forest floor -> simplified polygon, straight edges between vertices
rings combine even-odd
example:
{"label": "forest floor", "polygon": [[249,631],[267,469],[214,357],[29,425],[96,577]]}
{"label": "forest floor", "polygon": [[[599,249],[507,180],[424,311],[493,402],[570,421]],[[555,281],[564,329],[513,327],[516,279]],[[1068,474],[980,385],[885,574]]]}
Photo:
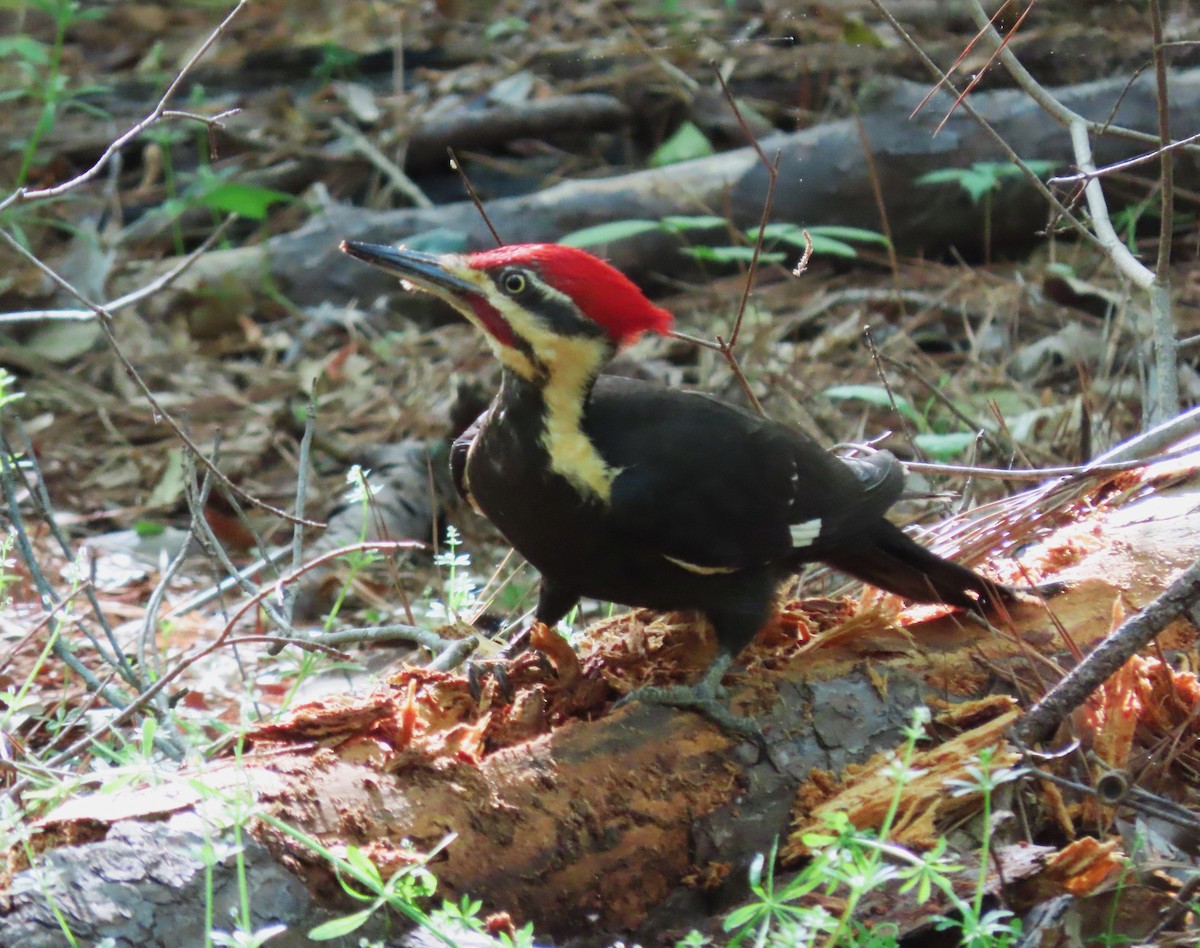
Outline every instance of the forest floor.
{"label": "forest floor", "polygon": [[[15,845],[50,807],[111,771],[126,780],[133,750],[167,768],[171,756],[227,754],[239,735],[325,696],[367,692],[415,656],[410,642],[275,649],[265,638],[404,624],[445,640],[523,627],[536,595],[536,575],[441,484],[444,449],[485,403],[499,376],[483,341],[446,311],[354,295],[355,261],[290,286],[266,272],[254,282],[221,270],[220,257],[365,210],[463,201],[463,181],[444,158],[448,143],[483,203],[745,147],[747,136],[796,131],[866,110],[881,83],[930,79],[868,3],[674,5],[439,2],[414,6],[269,2],[246,5],[187,77],[170,107],[207,116],[238,109],[216,128],[181,117],[155,124],[90,181],[60,197],[0,209],[0,229],[92,300],[112,300],[145,285],[195,251],[214,262],[186,291],[164,290],[113,314],[111,341],[98,318],[0,321],[0,416],[9,456],[26,458],[21,473],[6,468],[8,544],[0,566],[0,670],[7,838]],[[1021,240],[992,241],[990,209],[970,245],[891,249],[882,236],[889,223],[817,247],[803,274],[794,273],[796,250],[763,256],[740,324],[736,361],[679,339],[645,339],[622,355],[619,370],[744,401],[743,381],[770,416],[808,431],[827,445],[875,442],[913,463],[913,483],[928,495],[897,512],[926,527],[1026,490],[1030,481],[955,476],[937,465],[1041,469],[1083,464],[1142,429],[1145,368],[1130,290],[1096,248],[1034,223]],[[0,90],[8,118],[0,190],[52,188],[88,168],[120,133],[145,115],[225,11],[211,3],[101,5],[44,2],[0,10]],[[1036,6],[1012,47],[1046,85],[1068,85],[1143,69],[1152,48],[1148,20],[1130,5]],[[653,292],[688,335],[728,339],[748,280],[746,233],[694,243],[687,267],[666,267]],[[1200,333],[1200,240],[1195,191],[1178,189],[1171,275],[1184,403],[1200,395],[1194,364]],[[1126,842],[1105,892],[1152,885],[1187,906],[1196,853],[1193,838],[1161,843],[1158,866],[1132,859],[1134,830],[1111,809],[1091,807],[1090,831]],[[397,557],[364,552],[294,578],[305,599],[287,635],[245,603],[311,556],[383,535],[420,546]],[[0,314],[78,309],[79,300],[9,245],[0,245]],[[1158,242],[1156,164],[1110,182],[1120,238],[1151,262]],[[1155,756],[1166,732],[1140,735],[1128,772],[1153,771],[1155,793],[1195,806],[1194,727],[1173,721],[1179,755]],[[889,3],[943,66],[969,46],[975,28],[940,4]],[[167,677],[171,685],[142,705],[159,713],[163,735],[135,718],[112,728],[113,687],[130,696]],[[558,129],[539,124],[537,107],[565,96],[595,96],[596,115]],[[609,604],[589,603],[571,621],[569,640],[586,651],[611,631]],[[421,529],[396,535],[362,489],[370,471]],[[801,576],[788,599],[839,601],[847,586],[821,570]],[[263,505],[339,526],[321,542],[311,528],[293,559],[294,524]],[[231,572],[278,548],[286,554],[220,595],[206,596]],[[1053,526],[1032,522],[1002,538],[1005,555],[1046,538]],[[392,469],[388,448],[418,447],[440,467]],[[978,563],[997,553],[935,529],[949,551]],[[199,489],[208,468],[194,460],[175,426],[212,457],[224,476]],[[976,168],[988,181],[964,206],[980,214],[1005,173]],[[1178,13],[1167,38],[1194,35],[1197,23]],[[983,71],[988,54],[971,46],[961,71]],[[988,70],[979,91],[1007,84],[999,68]],[[46,764],[82,738],[84,750]],[[63,647],[93,678],[67,667]]]}

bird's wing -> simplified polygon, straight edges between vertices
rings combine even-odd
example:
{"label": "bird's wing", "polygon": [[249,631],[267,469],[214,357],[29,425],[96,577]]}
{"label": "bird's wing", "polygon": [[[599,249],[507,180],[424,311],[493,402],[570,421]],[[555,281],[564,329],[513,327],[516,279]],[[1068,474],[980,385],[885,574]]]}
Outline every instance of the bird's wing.
{"label": "bird's wing", "polygon": [[840,543],[860,523],[876,521],[899,495],[904,477],[897,462],[888,454],[849,463],[832,456],[813,441],[787,427],[706,396],[603,376],[593,392],[584,417],[584,428],[610,466],[617,469],[610,500],[613,517],[622,530],[680,564],[698,571],[730,571],[799,555],[817,559],[822,548]]}

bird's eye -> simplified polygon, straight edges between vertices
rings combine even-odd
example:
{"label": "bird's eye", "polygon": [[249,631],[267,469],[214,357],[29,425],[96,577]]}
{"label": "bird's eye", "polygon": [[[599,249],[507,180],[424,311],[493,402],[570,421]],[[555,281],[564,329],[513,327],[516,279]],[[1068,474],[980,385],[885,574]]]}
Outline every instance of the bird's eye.
{"label": "bird's eye", "polygon": [[525,276],[519,271],[508,271],[502,278],[502,285],[505,292],[514,296],[521,294],[527,289],[527,281]]}

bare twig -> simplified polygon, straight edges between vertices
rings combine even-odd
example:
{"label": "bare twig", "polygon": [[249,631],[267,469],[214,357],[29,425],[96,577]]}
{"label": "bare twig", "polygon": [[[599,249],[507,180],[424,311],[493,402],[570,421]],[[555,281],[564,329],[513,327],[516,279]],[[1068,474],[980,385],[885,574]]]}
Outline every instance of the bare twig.
{"label": "bare twig", "polygon": [[322,632],[309,636],[306,640],[333,646],[348,644],[369,643],[375,644],[398,641],[413,642],[435,653],[440,653],[462,640],[446,638],[426,629],[407,624],[391,624],[380,626],[353,628],[329,632]]}
{"label": "bare twig", "polygon": [[[240,0],[238,4],[210,34],[175,76],[155,107],[149,114],[111,142],[103,153],[92,166],[74,178],[55,186],[35,190],[19,189],[0,202],[0,212],[15,203],[49,199],[60,196],[95,178],[122,149],[149,128],[168,116],[167,106],[195,66],[223,34],[236,16],[250,1]],[[183,117],[200,121],[211,127],[238,110],[230,110],[208,119],[191,113],[177,112],[169,114],[173,117]]]}
{"label": "bare twig", "polygon": [[1139,612],[1129,618],[1114,632],[1107,637],[1025,715],[1015,726],[1016,735],[1026,744],[1044,740],[1067,715],[1085,701],[1092,692],[1116,672],[1187,608],[1200,600],[1200,563],[1196,563],[1183,572],[1164,592]]}
{"label": "bare twig", "polygon": [[1089,477],[1132,470],[1159,461],[1179,459],[1197,453],[1194,447],[1154,457],[1142,457],[1108,463],[1017,469],[1001,469],[970,465],[960,465],[930,462],[905,462],[905,467],[919,473],[943,474],[962,477],[977,477],[1011,481],[1042,481],[1053,478]]}
{"label": "bare twig", "polygon": [[19,243],[4,230],[0,228],[0,238],[21,256],[48,276],[58,285],[92,310],[99,318],[98,323],[110,347],[128,376],[140,390],[154,412],[196,456],[226,489],[251,504],[289,522],[300,522],[308,526],[324,526],[319,523],[298,518],[255,497],[233,483],[193,441],[174,417],[168,413],[124,352],[114,335],[112,314],[103,306],[90,300],[68,281]]}
{"label": "bare twig", "polygon": [[[981,36],[982,31],[969,40],[946,72],[941,74],[925,96],[910,113],[909,118],[915,117],[933,98],[944,85],[950,87],[949,77],[966,58]],[[1003,0],[993,17],[999,17],[1008,7],[1012,0]],[[961,95],[957,99],[961,101]]]}
{"label": "bare twig", "polygon": [[1157,421],[1178,411],[1179,387],[1174,322],[1171,315],[1170,296],[1170,266],[1174,223],[1174,196],[1173,153],[1168,147],[1171,143],[1168,87],[1165,54],[1163,47],[1163,24],[1159,0],[1150,0],[1149,8],[1151,16],[1160,144],[1160,230],[1154,283],[1151,289],[1151,313],[1154,320],[1155,388],[1154,411],[1149,414]]}
{"label": "bare twig", "polygon": [[881,230],[886,240],[886,251],[890,268],[892,273],[894,288],[900,281],[900,268],[885,200],[869,136],[856,102],[853,106],[853,116],[861,144],[873,196],[879,216]]}
{"label": "bare twig", "polygon": [[329,551],[313,559],[300,568],[291,570],[269,585],[255,591],[237,610],[227,622],[219,637],[223,638],[230,635],[233,628],[244,615],[256,606],[262,603],[278,589],[294,582],[308,571],[346,555],[371,550],[394,553],[403,550],[417,550],[426,549],[427,545],[418,541],[376,540],[352,544]]}
{"label": "bare twig", "polygon": [[[1041,179],[1023,160],[1009,144],[983,116],[974,108],[969,99],[962,99],[960,106],[984,131],[1003,153],[1008,160],[1021,170],[1025,179],[1043,198],[1054,211],[1083,239],[1097,245],[1097,238],[1075,214],[1052,193]],[[939,82],[945,84],[949,91],[957,97],[959,93],[948,77],[927,54],[881,0],[870,0],[872,5],[888,23],[901,39],[914,53]],[[984,23],[989,22],[984,14]],[[1009,50],[1004,52],[1011,56]]]}
{"label": "bare twig", "polygon": [[[315,434],[317,410],[316,386],[310,393],[306,412],[304,432],[301,439],[297,464],[297,480],[294,505],[298,517],[303,517],[305,512],[312,442]],[[303,542],[304,526],[298,523],[293,526],[293,532],[291,548],[293,569],[299,569],[303,562]],[[283,614],[287,622],[291,623],[294,613],[295,595],[285,594]]]}
{"label": "bare twig", "polygon": [[[1093,159],[1090,135],[1099,132],[1096,126],[1058,100],[1029,73],[996,32],[978,0],[969,0],[967,7],[980,29],[980,35],[990,41],[1018,85],[1050,115],[1068,129],[1078,167],[1087,176],[1084,190],[1095,240],[1120,272],[1147,293],[1150,316],[1148,338],[1151,356],[1147,363],[1149,379],[1145,387],[1145,422],[1148,427],[1155,425],[1176,414],[1179,404],[1179,389],[1174,328],[1164,258],[1169,261],[1171,221],[1164,221],[1164,236],[1160,241],[1158,272],[1152,272],[1133,255],[1112,226],[1106,201]],[[1166,113],[1165,64],[1160,62],[1163,54],[1157,43],[1162,39],[1160,22],[1154,51],[1159,79],[1158,96],[1160,126],[1158,144],[1160,149],[1170,143]],[[1168,154],[1163,158],[1165,173],[1169,174],[1170,158]]]}
{"label": "bare twig", "polygon": [[[1012,26],[1005,35],[1001,44],[983,68],[976,71],[951,107],[933,132],[935,136],[942,130],[955,110],[983,79],[999,52],[1006,47],[1019,30],[1025,19],[1032,10],[1036,0],[1031,0],[1021,12]],[[962,54],[951,69],[956,67],[985,32],[985,27],[967,44]],[[993,24],[1007,6],[1010,0],[1006,0],[993,16],[989,23]]]}
{"label": "bare twig", "polygon": [[[143,680],[130,665],[102,608],[93,586],[89,583],[85,585],[84,593],[108,645],[108,650],[84,624],[79,627],[101,658],[116,669],[122,678],[135,690],[144,686]],[[27,479],[24,467],[19,465],[15,472],[25,480],[25,486],[35,504],[37,510],[64,557],[69,561],[75,557],[76,551],[60,525],[40,470],[34,470],[33,477]],[[13,422],[20,437],[28,464],[37,465],[36,453],[20,416],[15,416]],[[0,448],[11,455],[12,450],[5,436],[0,432]],[[42,570],[36,564],[28,565],[40,574]]]}
{"label": "bare twig", "polygon": [[503,241],[491,221],[467,174],[455,154],[453,148],[448,147],[447,152],[451,168],[458,173],[471,200],[498,246],[503,245]]}
{"label": "bare twig", "polygon": [[1079,171],[1073,174],[1057,175],[1048,179],[1047,184],[1064,185],[1085,183],[1092,178],[1119,174],[1131,168],[1153,161],[1166,153],[1200,141],[1200,132],[1182,139],[1178,140],[1128,159],[1098,168],[1091,172]]}
{"label": "bare twig", "polygon": [[[21,515],[13,472],[15,467],[15,460],[6,441],[0,440],[0,481],[5,497],[8,515],[18,549],[30,573],[44,608],[50,610],[57,604],[58,598],[41,571]],[[127,697],[99,680],[95,674],[74,655],[66,636],[60,634],[55,637],[53,651],[74,673],[78,674],[89,690],[101,692],[106,701],[115,708],[121,708],[127,703]]]}
{"label": "bare twig", "polygon": [[739,364],[734,351],[737,343],[750,295],[753,290],[765,237],[765,230],[772,212],[777,184],[781,152],[776,152],[773,162],[769,160],[746,121],[720,70],[714,68],[715,75],[739,125],[766,171],[768,176],[768,186],[742,294],[728,341],[717,336],[718,349],[724,357],[754,409],[760,414],[766,414]]}
{"label": "bare twig", "polygon": [[[186,271],[221,238],[231,225],[239,219],[237,215],[229,215],[221,223],[201,244],[167,271],[147,284],[116,299],[102,304],[102,308],[109,313],[114,313],[152,295],[168,286]],[[86,321],[99,318],[96,309],[72,309],[68,310],[47,310],[0,314],[0,324],[36,321]]]}
{"label": "bare twig", "polygon": [[[1005,454],[1004,447],[996,437],[982,425],[964,413],[961,408],[942,392],[940,387],[913,365],[882,353],[877,353],[877,364],[880,359],[903,372],[911,379],[919,384],[948,411],[961,421],[965,426],[983,437],[998,455]],[[873,355],[876,350],[872,347]]]}

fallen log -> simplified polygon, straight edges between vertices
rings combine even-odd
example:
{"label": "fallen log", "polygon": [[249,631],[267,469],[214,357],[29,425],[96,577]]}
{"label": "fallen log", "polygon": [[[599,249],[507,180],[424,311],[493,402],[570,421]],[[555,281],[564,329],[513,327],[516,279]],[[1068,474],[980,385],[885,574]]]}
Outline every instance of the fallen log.
{"label": "fallen log", "polygon": [[[317,701],[251,733],[241,755],[182,774],[176,782],[123,795],[74,798],[40,821],[31,843],[36,865],[24,868],[21,848],[9,854],[14,877],[0,914],[0,944],[60,945],[59,916],[81,941],[113,936],[117,945],[168,946],[203,930],[206,865],[200,854],[221,829],[207,822],[240,800],[254,840],[245,851],[255,923],[290,926],[276,944],[303,944],[303,933],[342,895],[338,878],[310,841],[337,852],[358,845],[386,875],[457,834],[431,866],[446,897],[467,893],[534,925],[541,936],[607,943],[630,932],[643,941],[685,919],[700,919],[744,892],[745,865],[789,830],[798,787],[819,771],[836,775],[899,743],[913,706],[948,705],[1006,692],[1026,698],[1060,675],[1069,642],[1085,653],[1108,632],[1115,601],[1136,610],[1200,555],[1200,508],[1194,488],[1166,489],[1193,476],[1200,459],[1194,456],[1108,477],[1080,502],[1058,513],[1060,527],[1021,559],[1034,578],[1053,577],[1069,587],[1047,607],[1034,601],[1013,610],[1010,622],[989,631],[936,607],[896,612],[894,600],[880,598],[792,603],[760,637],[732,686],[734,709],[761,717],[772,759],[764,762],[693,714],[637,705],[610,712],[613,699],[646,680],[677,680],[705,666],[712,644],[705,631],[679,617],[619,616],[593,626],[581,662],[555,637],[544,639],[558,677],[531,663],[515,674],[516,698],[510,705],[491,690],[476,701],[460,677],[411,668],[374,693]],[[237,862],[227,854],[212,862],[214,900],[221,910],[236,904]],[[1194,649],[1195,629],[1177,620],[1157,639],[1161,649]],[[1023,543],[1018,517],[995,530]]]}
{"label": "fallen log", "polygon": [[[913,183],[927,171],[1005,160],[994,140],[944,94],[936,95],[917,115],[908,117],[928,91],[924,84],[895,82],[863,110],[862,122],[897,249],[906,256],[937,255],[952,247],[972,256],[983,244],[986,211],[956,184],[924,186]],[[266,272],[298,302],[368,300],[397,291],[396,280],[344,264],[336,249],[342,239],[394,242],[430,238],[472,250],[494,245],[493,238],[471,202],[429,208],[374,212],[332,203],[303,227],[255,246],[209,253],[153,304],[171,309],[179,294],[235,277],[253,287]],[[532,195],[489,202],[487,212],[504,242],[552,241],[576,229],[627,219],[661,220],[672,215],[719,215],[740,230],[757,226],[767,191],[767,172],[753,150],[746,147],[706,158],[610,178],[564,182]],[[881,230],[868,163],[855,119],[843,119],[761,141],[767,155],[779,154],[779,179],[771,220],[808,226],[833,224]],[[1073,159],[1068,135],[1019,90],[973,93],[971,103],[1024,158],[1050,161],[1061,172],[1071,167]],[[1149,133],[1158,129],[1153,75],[1143,74],[1130,84],[1121,78],[1056,89],[1063,103],[1086,117],[1103,121],[1115,111],[1114,123]],[[1047,210],[1042,198],[1016,178],[1007,178],[992,198],[992,248],[1030,246],[1046,226]],[[637,279],[695,271],[696,262],[681,252],[679,235],[651,230],[597,249]],[[1188,130],[1200,104],[1200,69],[1171,76],[1172,127]],[[1109,136],[1096,142],[1095,159],[1099,167],[1146,150],[1141,144]],[[1183,187],[1200,187],[1200,165],[1192,151],[1177,151],[1176,181]],[[690,244],[726,244],[729,239],[724,228],[687,234]],[[945,126],[935,134],[938,124],[951,112]]]}

